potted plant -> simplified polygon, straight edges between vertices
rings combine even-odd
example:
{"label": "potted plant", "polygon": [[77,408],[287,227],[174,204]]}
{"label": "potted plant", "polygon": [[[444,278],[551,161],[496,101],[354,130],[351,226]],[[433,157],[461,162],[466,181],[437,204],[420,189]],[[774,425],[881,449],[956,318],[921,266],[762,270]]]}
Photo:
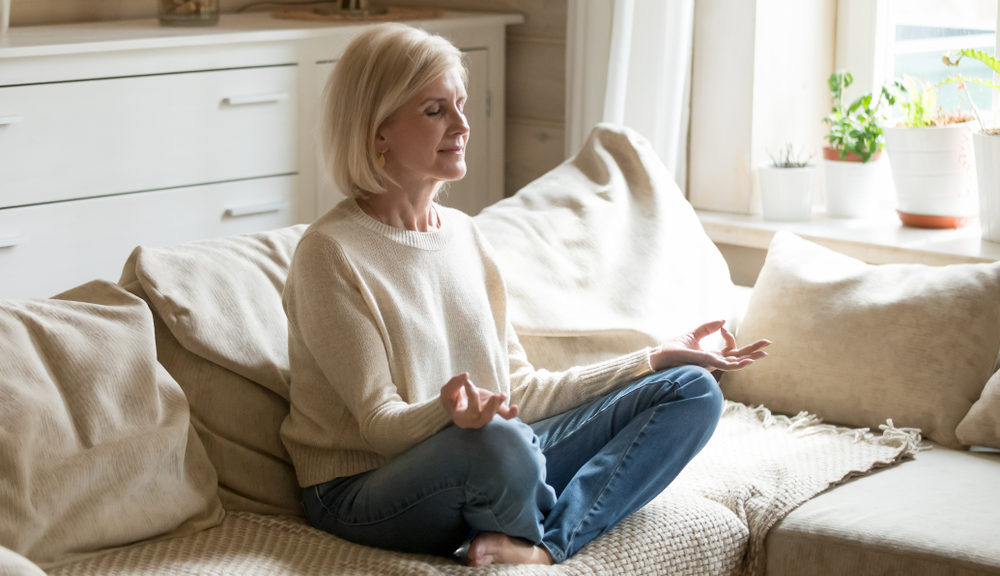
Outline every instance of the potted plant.
{"label": "potted plant", "polygon": [[[978,122],[980,130],[974,133],[973,137],[979,197],[979,210],[983,239],[1000,243],[1000,127],[987,128],[981,115],[969,96],[970,104]],[[1000,74],[1000,60],[980,50],[964,49],[944,55],[943,60],[948,66],[958,66],[962,58],[971,58],[986,64],[995,74]],[[992,81],[958,76],[953,78],[963,84],[976,83],[1000,89],[1000,85]]]}
{"label": "potted plant", "polygon": [[844,90],[853,83],[853,76],[845,71],[837,71],[829,77],[828,84],[833,100],[832,112],[823,119],[830,127],[826,139],[830,145],[823,148],[824,182],[827,212],[829,216],[854,218],[871,216],[876,208],[879,189],[881,185],[877,166],[884,146],[883,124],[886,120],[882,107],[895,104],[894,88],[899,89],[898,82],[880,88],[877,93],[866,93],[846,107],[844,103]]}
{"label": "potted plant", "polygon": [[763,218],[767,220],[786,221],[802,221],[811,219],[812,208],[816,179],[816,167],[810,163],[813,155],[806,156],[802,153],[796,151],[789,142],[775,155],[768,152],[771,162],[758,167],[758,178],[761,195]]}
{"label": "potted plant", "polygon": [[973,145],[973,115],[961,111],[946,113],[937,105],[937,93],[943,85],[953,81],[949,78],[935,84],[928,84],[919,78],[905,77],[902,83],[901,97],[904,118],[898,125],[885,128],[886,147],[897,197],[897,212],[904,225],[931,228],[958,228],[967,224],[978,212]]}

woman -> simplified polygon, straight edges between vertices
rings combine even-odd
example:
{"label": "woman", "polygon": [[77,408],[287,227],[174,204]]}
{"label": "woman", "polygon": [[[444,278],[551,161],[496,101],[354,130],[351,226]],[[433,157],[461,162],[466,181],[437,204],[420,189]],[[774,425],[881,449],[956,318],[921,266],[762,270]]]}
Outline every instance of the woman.
{"label": "woman", "polygon": [[[674,340],[606,362],[555,373],[532,368],[507,318],[505,286],[489,247],[468,216],[434,202],[443,183],[463,178],[470,130],[463,113],[466,91],[460,52],[446,40],[396,23],[366,30],[346,50],[331,77],[325,97],[324,150],[337,186],[350,196],[309,227],[295,252],[284,295],[290,337],[291,408],[281,433],[294,464],[310,523],[350,541],[401,551],[451,554],[466,543],[469,564],[561,562],[658,494],[709,439],[721,413],[721,394],[709,370],[740,369],[763,357],[766,340],[738,349],[721,322],[712,322]],[[700,350],[699,340],[721,329],[728,346],[721,353]]]}

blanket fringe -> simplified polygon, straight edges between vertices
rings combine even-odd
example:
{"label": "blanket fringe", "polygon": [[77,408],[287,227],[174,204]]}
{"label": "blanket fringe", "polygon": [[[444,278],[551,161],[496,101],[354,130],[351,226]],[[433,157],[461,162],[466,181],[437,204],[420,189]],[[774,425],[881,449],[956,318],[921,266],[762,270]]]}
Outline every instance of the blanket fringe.
{"label": "blanket fringe", "polygon": [[877,435],[868,428],[851,428],[825,424],[819,416],[803,411],[792,416],[776,415],[763,405],[751,406],[727,400],[723,413],[743,412],[757,418],[765,428],[773,426],[782,426],[801,435],[826,434],[838,434],[852,437],[855,442],[866,442],[901,449],[900,455],[904,457],[913,457],[918,452],[930,447],[922,445],[922,431],[917,428],[895,426],[892,419],[887,419],[886,423],[879,426],[882,435]]}

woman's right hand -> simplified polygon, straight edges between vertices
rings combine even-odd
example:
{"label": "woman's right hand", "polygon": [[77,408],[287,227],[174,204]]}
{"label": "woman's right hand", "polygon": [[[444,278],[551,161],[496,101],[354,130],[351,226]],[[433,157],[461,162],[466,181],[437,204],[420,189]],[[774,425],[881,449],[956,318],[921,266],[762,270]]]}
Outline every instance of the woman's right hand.
{"label": "woman's right hand", "polygon": [[511,419],[517,416],[519,409],[515,406],[508,406],[504,404],[505,396],[501,394],[496,394],[484,389],[477,388],[470,380],[468,373],[463,373],[452,378],[441,388],[440,399],[445,409],[451,416],[453,422],[459,427],[472,429],[479,428],[491,421],[494,415],[499,415],[506,419]]}

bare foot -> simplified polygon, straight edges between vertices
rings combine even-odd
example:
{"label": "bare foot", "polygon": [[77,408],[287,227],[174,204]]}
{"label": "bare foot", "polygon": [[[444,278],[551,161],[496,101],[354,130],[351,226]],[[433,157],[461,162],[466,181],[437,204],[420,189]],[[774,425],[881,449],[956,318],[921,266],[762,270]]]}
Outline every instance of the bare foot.
{"label": "bare foot", "polygon": [[493,564],[540,564],[549,565],[553,563],[551,556],[546,549],[540,546],[536,546],[525,540],[511,537],[505,534],[493,532],[485,532],[476,537],[469,547],[468,556],[468,563],[472,566],[487,566]]}

